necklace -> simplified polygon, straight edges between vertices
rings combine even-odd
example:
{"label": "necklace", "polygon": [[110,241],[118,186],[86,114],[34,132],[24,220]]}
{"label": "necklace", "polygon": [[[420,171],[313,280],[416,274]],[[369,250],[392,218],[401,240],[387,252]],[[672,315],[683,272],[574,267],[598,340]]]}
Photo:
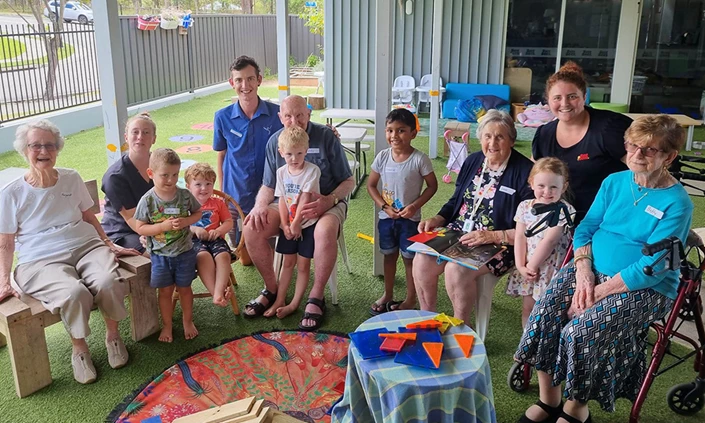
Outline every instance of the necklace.
{"label": "necklace", "polygon": [[637,199],[634,193],[633,186],[633,184],[630,184],[630,187],[633,198],[633,205],[636,206],[637,206],[638,203],[647,196],[649,192],[648,191],[643,194],[642,196]]}

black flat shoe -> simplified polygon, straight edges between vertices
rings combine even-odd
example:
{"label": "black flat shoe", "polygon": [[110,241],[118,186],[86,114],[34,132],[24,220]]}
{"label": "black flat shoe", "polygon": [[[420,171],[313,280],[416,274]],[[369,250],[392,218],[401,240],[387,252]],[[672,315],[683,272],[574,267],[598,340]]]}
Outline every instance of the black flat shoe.
{"label": "black flat shoe", "polygon": [[569,423],[592,423],[591,415],[589,413],[587,419],[583,422],[575,417],[568,414],[564,411],[561,411],[558,417],[563,419]]}
{"label": "black flat shoe", "polygon": [[518,423],[555,423],[559,417],[562,413],[563,403],[562,403],[555,407],[552,407],[544,403],[539,399],[535,404],[549,415],[544,419],[539,421],[535,421],[530,419],[524,414],[518,421]]}

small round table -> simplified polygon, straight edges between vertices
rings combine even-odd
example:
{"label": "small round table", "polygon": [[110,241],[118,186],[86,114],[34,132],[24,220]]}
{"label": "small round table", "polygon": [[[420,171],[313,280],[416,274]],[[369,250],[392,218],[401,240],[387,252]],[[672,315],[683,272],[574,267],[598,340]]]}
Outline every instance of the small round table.
{"label": "small round table", "polygon": [[[331,411],[332,422],[400,422],[475,422],[492,423],[496,422],[490,370],[484,345],[474,331],[465,325],[448,328],[442,338],[445,345],[439,369],[431,369],[395,363],[393,356],[363,360],[352,342],[348,354],[348,367],[343,398]],[[434,318],[438,313],[413,310],[404,310],[381,314],[370,319],[359,326],[356,331],[385,328],[393,332],[409,323]],[[470,358],[465,358],[453,335],[459,333],[476,335]]]}

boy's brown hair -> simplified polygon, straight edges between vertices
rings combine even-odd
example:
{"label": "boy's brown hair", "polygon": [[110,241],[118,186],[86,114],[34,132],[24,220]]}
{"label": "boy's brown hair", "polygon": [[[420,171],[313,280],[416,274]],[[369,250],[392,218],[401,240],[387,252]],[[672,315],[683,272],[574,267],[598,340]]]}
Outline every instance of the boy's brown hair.
{"label": "boy's brown hair", "polygon": [[195,163],[187,168],[184,175],[185,181],[188,184],[196,178],[201,177],[207,181],[213,183],[215,183],[217,176],[215,171],[209,164],[205,163]]}
{"label": "boy's brown hair", "polygon": [[181,165],[181,161],[179,156],[173,149],[165,148],[158,148],[151,153],[149,161],[149,166],[152,170],[160,168],[161,166],[170,165]]}

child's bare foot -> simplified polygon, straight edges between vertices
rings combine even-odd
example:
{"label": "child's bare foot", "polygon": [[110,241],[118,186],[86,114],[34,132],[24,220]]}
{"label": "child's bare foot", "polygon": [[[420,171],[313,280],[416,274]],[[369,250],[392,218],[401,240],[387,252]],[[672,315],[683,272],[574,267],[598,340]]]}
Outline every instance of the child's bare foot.
{"label": "child's bare foot", "polygon": [[213,297],[213,303],[221,307],[225,307],[229,304],[228,303],[224,295],[218,294],[214,294]]}
{"label": "child's bare foot", "polygon": [[294,305],[290,304],[283,307],[280,307],[276,309],[276,315],[280,320],[296,311],[298,307],[292,306]]}
{"label": "child's bare foot", "polygon": [[171,325],[167,326],[165,325],[162,329],[159,336],[158,340],[162,342],[171,343],[173,340],[172,327]]}
{"label": "child's bare foot", "polygon": [[285,301],[280,301],[277,299],[264,313],[263,315],[268,318],[277,315],[278,317],[278,309],[285,305]]}
{"label": "child's bare foot", "polygon": [[198,331],[195,326],[193,322],[189,322],[184,322],[184,331],[185,339],[189,340],[194,338],[198,335]]}

